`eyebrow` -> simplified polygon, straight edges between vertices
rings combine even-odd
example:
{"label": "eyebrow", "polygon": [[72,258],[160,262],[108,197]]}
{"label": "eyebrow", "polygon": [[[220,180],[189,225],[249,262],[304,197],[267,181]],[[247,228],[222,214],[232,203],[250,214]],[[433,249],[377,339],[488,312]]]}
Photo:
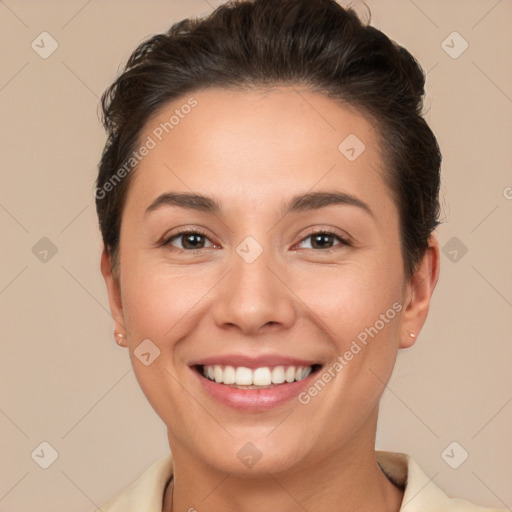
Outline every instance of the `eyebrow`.
{"label": "eyebrow", "polygon": [[[355,196],[344,192],[310,192],[293,196],[283,207],[281,212],[283,216],[291,213],[314,210],[324,208],[333,205],[347,205],[357,207],[374,217],[376,217],[368,204]],[[191,210],[214,214],[221,214],[222,210],[220,203],[213,198],[195,193],[163,193],[154,200],[145,211],[144,215],[163,207],[173,206]]]}

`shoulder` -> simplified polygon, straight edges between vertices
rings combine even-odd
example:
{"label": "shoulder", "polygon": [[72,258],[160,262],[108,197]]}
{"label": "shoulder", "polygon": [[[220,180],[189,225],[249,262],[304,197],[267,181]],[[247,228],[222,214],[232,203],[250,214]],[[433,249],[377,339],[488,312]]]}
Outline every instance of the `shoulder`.
{"label": "shoulder", "polygon": [[428,477],[413,458],[407,454],[383,451],[376,451],[376,459],[382,470],[393,483],[404,489],[403,501],[400,510],[406,512],[504,512],[504,509],[488,508],[482,507],[462,499],[451,498],[433,482],[433,479]]}
{"label": "shoulder", "polygon": [[164,493],[167,484],[173,473],[172,462],[172,454],[162,457],[149,466],[138,478],[119,494],[104,504],[94,512],[161,512]]}

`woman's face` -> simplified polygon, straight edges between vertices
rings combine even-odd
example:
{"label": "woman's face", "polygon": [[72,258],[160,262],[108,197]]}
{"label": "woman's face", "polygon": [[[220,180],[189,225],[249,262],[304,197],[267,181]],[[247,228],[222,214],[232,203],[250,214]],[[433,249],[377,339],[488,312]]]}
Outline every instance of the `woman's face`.
{"label": "woman's face", "polygon": [[[320,95],[292,88],[281,88],[265,92],[233,92],[213,88],[173,101],[148,123],[139,140],[150,148],[139,164],[131,182],[123,212],[120,242],[120,289],[108,272],[105,255],[102,263],[117,329],[126,332],[134,372],[149,402],[168,427],[171,449],[225,471],[250,474],[310,466],[330,456],[373,443],[379,398],[391,374],[398,348],[412,344],[409,332],[418,333],[425,319],[430,295],[437,276],[419,279],[419,288],[404,276],[397,208],[383,178],[385,174],[375,127],[355,110],[344,108]],[[301,381],[245,390],[203,377],[202,366],[221,366],[209,369],[214,378],[241,382],[292,379],[299,366],[312,367],[313,372]],[[191,193],[207,199],[185,199]]]}

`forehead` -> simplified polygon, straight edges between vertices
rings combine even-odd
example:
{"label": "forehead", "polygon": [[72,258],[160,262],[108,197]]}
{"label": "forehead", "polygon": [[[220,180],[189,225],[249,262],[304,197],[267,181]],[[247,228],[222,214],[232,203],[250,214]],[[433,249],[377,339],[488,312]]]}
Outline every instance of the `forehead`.
{"label": "forehead", "polygon": [[139,138],[139,145],[149,143],[152,147],[138,165],[128,195],[147,204],[166,189],[205,194],[234,200],[243,197],[246,203],[261,204],[277,196],[281,199],[286,195],[319,188],[323,190],[333,188],[361,196],[365,202],[382,202],[389,194],[383,178],[384,169],[377,132],[372,122],[356,109],[342,105],[322,95],[293,87],[283,87],[269,90],[233,91],[222,89],[209,89],[185,95],[165,105],[148,121]]}

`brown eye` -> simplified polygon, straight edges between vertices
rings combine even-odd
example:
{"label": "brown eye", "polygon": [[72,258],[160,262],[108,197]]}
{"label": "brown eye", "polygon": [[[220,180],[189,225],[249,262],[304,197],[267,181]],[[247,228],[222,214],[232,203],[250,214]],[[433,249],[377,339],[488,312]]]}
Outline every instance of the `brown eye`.
{"label": "brown eye", "polygon": [[[176,248],[184,250],[197,250],[209,247],[213,245],[205,235],[199,232],[195,231],[184,231],[174,235],[163,244],[167,246],[177,247],[172,243],[180,239],[181,243],[181,247],[179,246]],[[207,243],[211,244],[209,246],[205,244]]]}
{"label": "brown eye", "polygon": [[[323,250],[328,250],[333,248],[339,245],[350,245],[348,240],[336,234],[329,232],[317,232],[309,235],[300,242],[300,244],[304,244],[306,240],[311,240],[310,247],[302,247],[307,248]],[[341,243],[335,244],[335,240],[337,240]]]}

